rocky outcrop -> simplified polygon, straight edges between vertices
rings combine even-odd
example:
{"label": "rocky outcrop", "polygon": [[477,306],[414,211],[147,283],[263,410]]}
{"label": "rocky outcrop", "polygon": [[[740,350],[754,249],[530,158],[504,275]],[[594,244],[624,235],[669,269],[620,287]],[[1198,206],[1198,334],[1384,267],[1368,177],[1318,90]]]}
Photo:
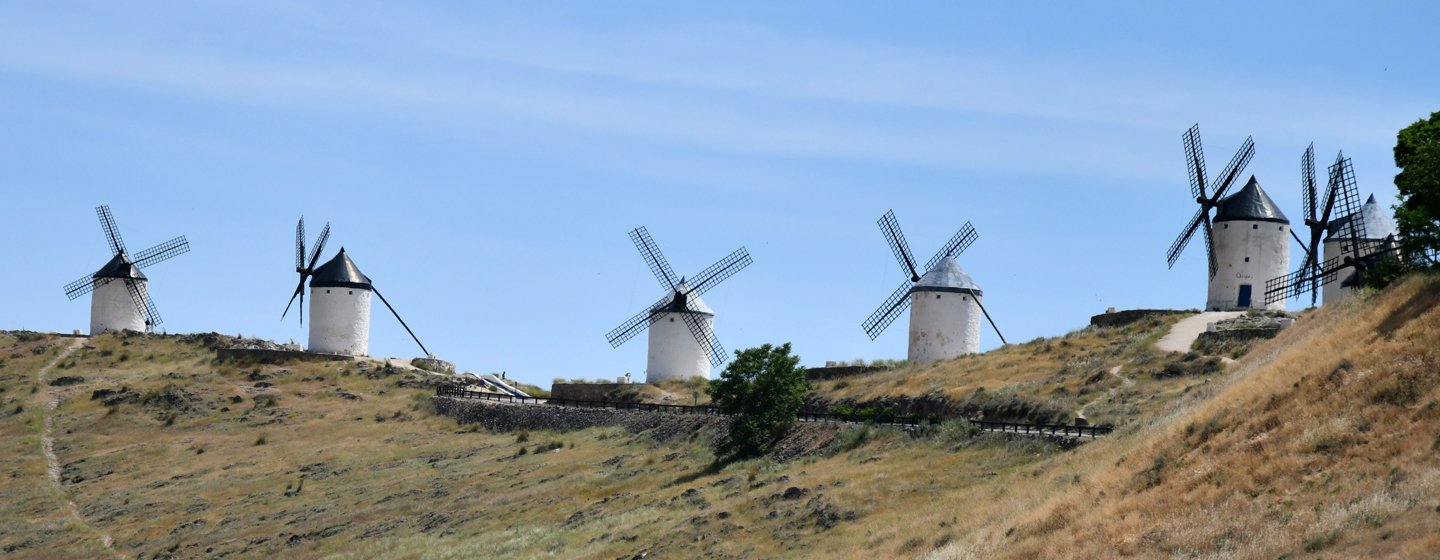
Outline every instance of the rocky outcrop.
{"label": "rocky outcrop", "polygon": [[431,357],[423,358],[416,358],[411,360],[411,365],[415,367],[437,373],[453,374],[457,371],[454,363],[438,359],[431,355]]}

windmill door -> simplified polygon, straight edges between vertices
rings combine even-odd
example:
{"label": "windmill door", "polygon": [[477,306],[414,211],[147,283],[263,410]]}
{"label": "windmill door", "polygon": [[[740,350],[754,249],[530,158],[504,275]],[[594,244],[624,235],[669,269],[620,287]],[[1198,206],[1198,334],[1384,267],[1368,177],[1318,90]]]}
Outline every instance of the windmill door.
{"label": "windmill door", "polygon": [[1237,304],[1238,307],[1247,308],[1251,307],[1251,285],[1239,285],[1239,292]]}

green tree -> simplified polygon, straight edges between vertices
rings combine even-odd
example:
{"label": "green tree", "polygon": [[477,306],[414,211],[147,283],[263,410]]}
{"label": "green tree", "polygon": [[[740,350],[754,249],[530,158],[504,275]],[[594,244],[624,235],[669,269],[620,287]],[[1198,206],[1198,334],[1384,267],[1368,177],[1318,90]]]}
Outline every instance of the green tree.
{"label": "green tree", "polygon": [[1426,120],[1420,120],[1398,132],[1394,155],[1396,166],[1402,170],[1394,179],[1398,190],[1400,203],[1394,207],[1400,247],[1405,259],[1403,267],[1396,263],[1384,263],[1367,280],[1372,286],[1381,287],[1406,271],[1436,267],[1435,257],[1440,250],[1440,112],[1435,112]]}
{"label": "green tree", "polygon": [[799,357],[790,355],[791,343],[785,343],[777,348],[769,344],[736,352],[736,359],[728,365],[719,378],[710,381],[705,391],[723,412],[732,416],[728,439],[720,445],[717,455],[723,459],[740,459],[762,455],[769,450],[770,445],[783,429],[794,422],[811,387],[799,362]]}

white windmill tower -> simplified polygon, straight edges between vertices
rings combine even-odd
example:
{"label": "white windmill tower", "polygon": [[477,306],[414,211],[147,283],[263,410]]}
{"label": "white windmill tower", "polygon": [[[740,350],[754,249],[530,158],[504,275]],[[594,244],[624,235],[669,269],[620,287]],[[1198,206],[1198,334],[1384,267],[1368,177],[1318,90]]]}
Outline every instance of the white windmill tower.
{"label": "white windmill tower", "polygon": [[[1360,204],[1351,161],[1340,153],[1329,169],[1329,180],[1323,198],[1317,196],[1315,181],[1312,144],[1302,156],[1302,195],[1307,216],[1305,221],[1311,232],[1309,244],[1302,243],[1306,251],[1304,260],[1298,270],[1274,277],[1266,283],[1266,301],[1281,301],[1310,291],[1313,307],[1323,288],[1323,302],[1328,303],[1346,295],[1362,284],[1364,275],[1378,260],[1399,257],[1395,240],[1396,228],[1392,219],[1371,196],[1364,205]],[[1342,215],[1334,221],[1329,218],[1336,214]]]}
{"label": "white windmill tower", "polygon": [[[1348,245],[1376,248],[1385,247],[1393,249],[1398,229],[1392,217],[1376,200],[1373,193],[1357,212],[1342,217],[1331,223],[1324,244],[1323,253],[1326,263],[1343,261]],[[1335,274],[1323,284],[1322,302],[1327,304],[1351,293],[1363,284],[1362,270],[1357,269],[1345,274]],[[1360,236],[1352,238],[1346,236]]]}
{"label": "white windmill tower", "polygon": [[[1290,229],[1288,220],[1263,190],[1253,176],[1245,186],[1233,196],[1224,197],[1254,154],[1253,140],[1249,137],[1219,176],[1208,184],[1202,147],[1197,123],[1183,135],[1192,194],[1201,207],[1167,252],[1167,261],[1172,268],[1197,229],[1203,229],[1209,263],[1209,277],[1206,309],[1212,311],[1243,310],[1261,307],[1284,310],[1284,301],[1265,303],[1261,290],[1265,281],[1288,271]],[[1211,209],[1217,209],[1213,224],[1210,215]]]}
{"label": "white windmill tower", "polygon": [[658,301],[607,334],[606,339],[616,348],[648,327],[649,333],[646,382],[651,383],[667,379],[698,377],[709,379],[711,368],[724,363],[728,358],[713,332],[714,312],[698,297],[753,262],[743,247],[687,280],[676,276],[645,228],[641,227],[630,232],[630,237],[667,294]]}
{"label": "white windmill tower", "polygon": [[[310,278],[311,312],[308,352],[359,356],[368,354],[372,293],[382,301],[427,355],[428,351],[375,287],[369,278],[361,272],[342,247],[338,254],[329,261],[317,268],[315,264],[329,236],[329,223],[323,230],[306,260],[304,243],[305,236],[302,216],[296,229],[296,269],[300,276],[300,281],[290,301],[291,305],[298,296],[303,310],[305,281]],[[288,303],[282,321],[290,307]],[[300,319],[303,324],[303,311]]]}
{"label": "white windmill tower", "polygon": [[90,334],[95,335],[114,330],[131,330],[139,332],[152,332],[162,321],[154,303],[148,292],[148,278],[142,273],[141,269],[189,251],[188,240],[181,236],[136,254],[133,260],[129,256],[109,208],[103,205],[95,208],[113,255],[111,260],[98,271],[65,286],[64,291],[71,301],[93,291]]}
{"label": "white windmill tower", "polygon": [[925,266],[923,276],[919,274],[907,243],[892,210],[879,219],[879,226],[908,279],[861,325],[873,341],[907,308],[911,308],[907,359],[914,364],[924,364],[979,352],[982,314],[1005,344],[1004,338],[983,306],[983,292],[954,258],[967,249],[979,236],[968,221]]}

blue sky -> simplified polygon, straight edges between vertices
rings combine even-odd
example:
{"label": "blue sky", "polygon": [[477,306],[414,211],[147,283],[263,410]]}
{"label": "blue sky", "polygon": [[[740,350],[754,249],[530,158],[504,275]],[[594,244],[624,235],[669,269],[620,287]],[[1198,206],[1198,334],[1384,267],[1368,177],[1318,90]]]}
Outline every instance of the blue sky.
{"label": "blue sky", "polygon": [[[1440,108],[1440,41],[1431,28],[1440,11],[1434,3],[1158,5],[1154,3],[675,3],[317,3],[246,2],[57,2],[0,4],[0,177],[6,208],[0,228],[9,273],[0,277],[0,327],[63,331],[88,328],[88,300],[67,301],[60,287],[102,265],[109,256],[92,208],[109,204],[132,251],[184,234],[193,251],[146,271],[169,332],[213,331],[304,342],[306,327],[278,318],[294,286],[293,227],[303,213],[312,237],[327,220],[333,229],[329,254],[343,245],[431,350],[471,371],[500,371],[544,385],[553,377],[607,377],[644,370],[644,337],[612,350],[602,335],[662,295],[625,232],[646,225],[679,274],[690,275],[744,245],[755,263],[708,294],[721,342],[730,349],[790,341],[805,362],[905,357],[904,317],[873,343],[859,325],[903,279],[874,222],[892,208],[922,260],[969,220],[981,238],[959,261],[986,291],[986,306],[1011,342],[1065,333],[1108,307],[1202,307],[1206,274],[1199,244],[1168,270],[1163,253],[1191,213],[1180,134],[1199,121],[1212,174],[1253,134],[1258,152],[1248,169],[1294,220],[1299,214],[1299,156],[1310,141],[1325,164],[1341,149],[1353,159],[1362,191],[1392,201],[1394,132]],[[372,355],[411,357],[420,353],[396,321],[377,308],[372,327]],[[983,348],[1000,343],[986,330]]]}

